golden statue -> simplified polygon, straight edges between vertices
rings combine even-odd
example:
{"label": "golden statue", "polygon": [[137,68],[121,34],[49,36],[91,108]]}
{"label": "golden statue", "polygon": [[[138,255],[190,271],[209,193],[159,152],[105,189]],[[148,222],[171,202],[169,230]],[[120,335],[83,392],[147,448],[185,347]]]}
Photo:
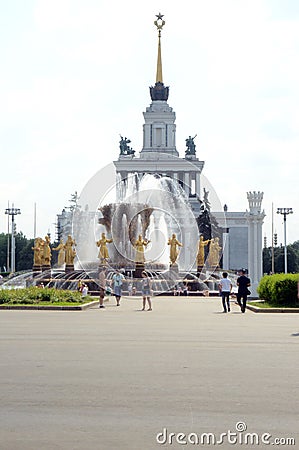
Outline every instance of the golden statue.
{"label": "golden statue", "polygon": [[48,235],[46,235],[44,240],[43,243],[43,251],[42,264],[46,266],[50,266],[51,264],[51,257],[52,255],[50,245],[50,239]]}
{"label": "golden statue", "polygon": [[173,233],[171,238],[169,238],[168,243],[169,246],[170,244],[170,260],[171,264],[175,264],[177,260],[178,256],[178,246],[182,247],[184,245],[178,241],[175,233]]}
{"label": "golden statue", "polygon": [[219,244],[219,238],[217,237],[212,239],[210,245],[208,258],[208,262],[210,267],[214,267],[218,266],[219,262],[219,256],[221,249],[220,245]]}
{"label": "golden statue", "polygon": [[100,258],[102,262],[106,261],[109,257],[108,249],[106,244],[108,243],[112,243],[113,241],[113,239],[107,239],[105,233],[102,233],[101,235],[101,239],[96,242],[96,244],[99,248],[99,251],[98,258]]}
{"label": "golden statue", "polygon": [[34,250],[34,260],[33,262],[34,266],[41,266],[42,264],[42,258],[43,246],[42,244],[43,240],[39,237],[37,237],[34,242],[34,247],[32,247],[32,250]]}
{"label": "golden statue", "polygon": [[204,265],[205,257],[205,253],[204,249],[206,245],[212,241],[210,240],[204,240],[203,235],[200,235],[200,238],[198,242],[198,246],[197,261],[197,266],[202,266]]}
{"label": "golden statue", "polygon": [[58,266],[60,267],[64,265],[65,263],[65,247],[64,243],[62,239],[60,239],[60,242],[57,247],[53,248],[54,251],[59,251],[58,256]]}
{"label": "golden statue", "polygon": [[69,234],[66,242],[64,246],[65,248],[65,261],[66,265],[73,265],[76,254],[76,252],[73,246],[76,246],[76,243],[71,236]]}
{"label": "golden statue", "polygon": [[135,242],[134,246],[136,250],[135,262],[138,263],[143,263],[145,262],[144,249],[150,242],[149,240],[145,239],[143,239],[141,234],[139,234],[138,238]]}

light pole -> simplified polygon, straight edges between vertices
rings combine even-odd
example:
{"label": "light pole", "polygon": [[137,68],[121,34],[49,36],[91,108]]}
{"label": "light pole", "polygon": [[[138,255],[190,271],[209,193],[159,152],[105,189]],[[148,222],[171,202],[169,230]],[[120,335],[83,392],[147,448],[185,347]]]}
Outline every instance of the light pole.
{"label": "light pole", "polygon": [[284,259],[285,273],[288,273],[287,268],[287,252],[286,233],[286,217],[288,214],[292,214],[293,212],[292,208],[277,208],[277,214],[282,214],[284,217]]}
{"label": "light pole", "polygon": [[21,213],[20,209],[16,208],[15,209],[13,204],[12,207],[13,208],[8,208],[5,210],[5,214],[7,214],[12,217],[11,237],[11,273],[14,273],[15,271],[15,226],[14,217],[17,215],[21,214]]}

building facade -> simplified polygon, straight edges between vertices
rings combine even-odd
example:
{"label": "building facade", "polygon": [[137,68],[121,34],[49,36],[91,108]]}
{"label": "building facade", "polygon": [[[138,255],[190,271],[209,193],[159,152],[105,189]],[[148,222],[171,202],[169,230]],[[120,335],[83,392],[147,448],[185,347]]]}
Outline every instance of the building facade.
{"label": "building facade", "polygon": [[[197,158],[194,139],[190,136],[186,140],[187,149],[184,158],[180,158],[176,146],[176,127],[175,123],[176,115],[172,108],[168,105],[169,87],[164,86],[162,72],[161,37],[161,32],[165,22],[160,14],[155,22],[158,30],[158,54],[157,61],[156,82],[154,86],[150,87],[151,104],[143,114],[144,118],[143,131],[143,146],[137,157],[134,152],[121,152],[118,159],[114,163],[119,182],[118,201],[122,201],[125,197],[127,180],[133,174],[137,174],[141,178],[146,174],[152,174],[165,175],[179,183],[184,190],[196,218],[200,212],[201,186],[201,174],[205,163]],[[262,275],[262,225],[265,214],[261,209],[263,193],[254,191],[246,193],[250,209],[241,212],[217,211],[212,212],[223,232],[222,239],[223,250],[222,263],[223,269],[236,271],[241,268],[247,269],[252,282],[252,295],[256,297],[256,288]]]}

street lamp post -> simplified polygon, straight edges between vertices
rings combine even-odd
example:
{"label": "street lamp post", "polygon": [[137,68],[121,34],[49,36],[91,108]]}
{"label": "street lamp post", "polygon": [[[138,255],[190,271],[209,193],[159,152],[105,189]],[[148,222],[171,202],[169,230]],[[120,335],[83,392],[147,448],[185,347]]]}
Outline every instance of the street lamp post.
{"label": "street lamp post", "polygon": [[21,214],[21,213],[20,209],[16,208],[15,209],[13,204],[12,207],[13,208],[8,208],[5,210],[5,214],[7,214],[12,217],[11,236],[11,273],[14,273],[15,271],[15,224],[14,217],[17,215]]}
{"label": "street lamp post", "polygon": [[286,233],[286,217],[288,214],[292,214],[293,212],[292,208],[277,208],[277,214],[282,214],[284,217],[284,259],[285,273],[288,273],[287,268],[287,252]]}

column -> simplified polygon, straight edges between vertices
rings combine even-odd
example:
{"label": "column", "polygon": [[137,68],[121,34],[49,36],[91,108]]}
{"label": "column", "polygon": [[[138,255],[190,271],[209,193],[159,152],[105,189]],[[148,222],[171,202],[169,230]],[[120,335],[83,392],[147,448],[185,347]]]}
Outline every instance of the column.
{"label": "column", "polygon": [[223,244],[223,269],[225,270],[229,270],[230,266],[229,265],[229,229],[226,229],[226,233],[225,231],[222,236]]}
{"label": "column", "polygon": [[188,196],[189,198],[190,190],[190,173],[188,172],[184,172],[184,189],[186,193]]}
{"label": "column", "polygon": [[261,205],[263,197],[263,192],[257,191],[247,192],[247,197],[249,204],[249,212],[247,213],[248,231],[248,266],[249,276],[251,279],[251,297],[257,297],[257,287],[262,275],[262,226],[265,215],[264,211],[261,210]]}
{"label": "column", "polygon": [[200,198],[200,173],[201,172],[197,171],[195,173],[195,190],[198,197]]}
{"label": "column", "polygon": [[251,280],[251,297],[258,297],[257,291],[257,287],[261,277],[262,277],[262,228],[263,220],[265,216],[264,212],[254,215],[248,214],[248,268],[249,276]]}
{"label": "column", "polygon": [[264,216],[261,216],[257,221],[257,280],[259,281],[262,276],[263,276],[262,257],[263,240],[262,233],[262,228]]}

